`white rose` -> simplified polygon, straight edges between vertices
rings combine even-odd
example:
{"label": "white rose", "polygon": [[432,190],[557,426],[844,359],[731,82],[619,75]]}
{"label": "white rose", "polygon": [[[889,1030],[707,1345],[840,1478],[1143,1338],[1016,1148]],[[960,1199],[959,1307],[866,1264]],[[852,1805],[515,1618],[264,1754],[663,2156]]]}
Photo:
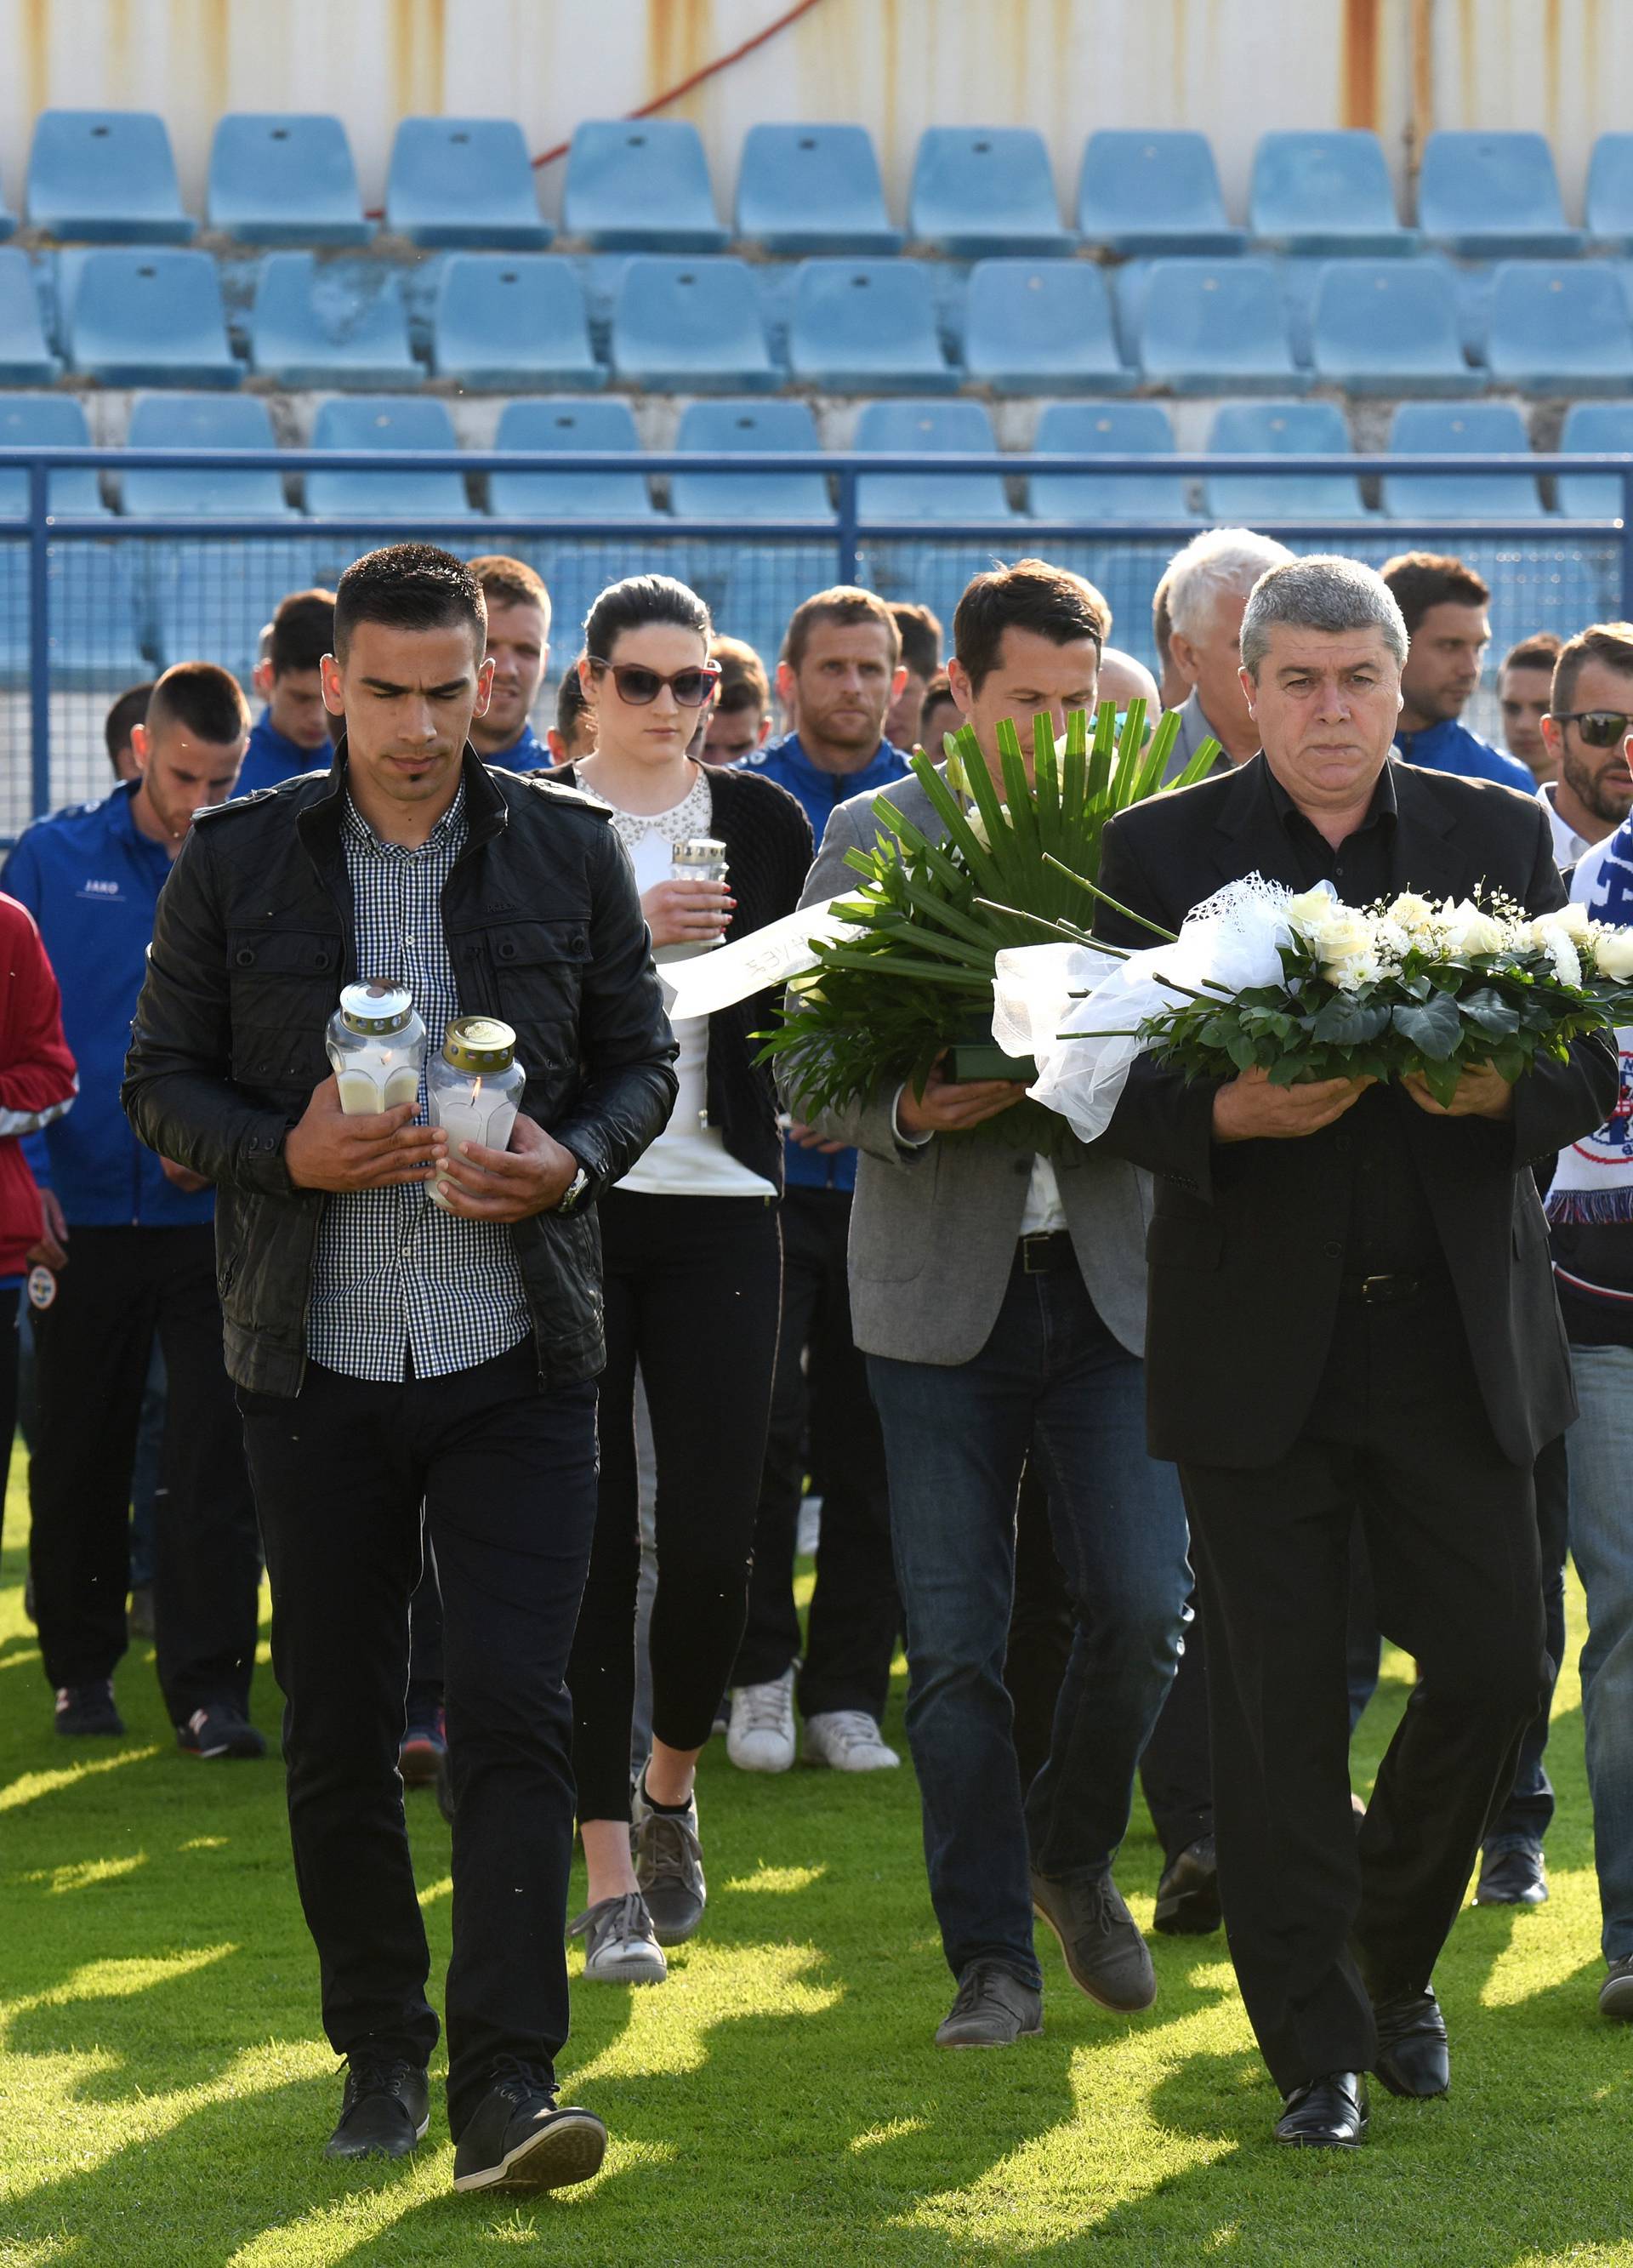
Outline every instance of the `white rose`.
{"label": "white rose", "polygon": [[1501,950],[1508,940],[1504,924],[1467,900],[1443,909],[1439,924],[1445,951],[1456,959],[1494,954]]}
{"label": "white rose", "polygon": [[1585,905],[1572,900],[1564,906],[1540,917],[1563,931],[1578,943],[1588,940],[1593,935],[1595,927]]}
{"label": "white rose", "polygon": [[1434,909],[1431,904],[1420,895],[1410,892],[1400,894],[1387,909],[1388,917],[1408,932],[1422,932],[1431,928],[1434,920]]}
{"label": "white rose", "polygon": [[1372,926],[1365,917],[1343,907],[1335,908],[1312,938],[1324,978],[1346,989],[1353,989],[1369,975],[1376,973],[1375,941]]}
{"label": "white rose", "polygon": [[1595,924],[1593,932],[1593,957],[1599,974],[1619,983],[1633,978],[1633,928],[1603,926]]}
{"label": "white rose", "polygon": [[1330,885],[1323,884],[1291,899],[1286,909],[1286,917],[1296,933],[1313,942],[1331,917],[1337,900]]}

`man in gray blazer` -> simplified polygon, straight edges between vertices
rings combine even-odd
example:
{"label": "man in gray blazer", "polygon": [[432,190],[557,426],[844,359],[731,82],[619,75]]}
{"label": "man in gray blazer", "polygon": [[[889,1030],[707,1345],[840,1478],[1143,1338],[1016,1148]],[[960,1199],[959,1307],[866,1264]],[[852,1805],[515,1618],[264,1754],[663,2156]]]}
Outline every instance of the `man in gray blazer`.
{"label": "man in gray blazer", "polygon": [[1162,580],[1169,619],[1169,645],[1173,671],[1189,686],[1166,777],[1176,778],[1206,738],[1217,739],[1223,749],[1214,770],[1222,773],[1250,760],[1259,750],[1258,730],[1240,689],[1238,675],[1240,622],[1249,593],[1261,574],[1292,557],[1286,547],[1276,540],[1240,527],[1218,527],[1201,533],[1170,560]]}
{"label": "man in gray blazer", "polygon": [[[1056,1931],[1075,1983],[1103,2006],[1123,2011],[1149,2007],[1157,1990],[1148,1950],[1110,1874],[1127,1824],[1136,1764],[1172,1678],[1189,1591],[1185,1517],[1173,1470],[1145,1454],[1143,1363],[1148,1187],[1138,1173],[1068,1138],[1054,1157],[959,1138],[1022,1098],[1013,1082],[949,1083],[938,1065],[923,1093],[879,1091],[824,1119],[821,1130],[861,1150],[850,1246],[851,1311],[886,1440],[894,1550],[908,1634],[908,1733],[920,1785],[931,1891],[958,1994],[936,2037],[945,2047],[1004,2044],[1041,2029],[1041,1978],[1033,1944],[1033,1909]],[[1032,715],[1092,705],[1106,611],[1092,585],[1038,561],[976,577],[954,617],[953,694],[989,757],[997,719],[1013,715],[1028,746]],[[1028,1456],[1041,1470],[1077,1626],[1047,1760],[1028,1791],[1020,1786],[1003,1671],[1011,1600],[1017,1493]],[[846,890],[845,852],[878,838],[877,795],[840,805],[829,822],[803,902],[818,903]],[[928,834],[943,831],[922,789],[913,781],[879,792]]]}

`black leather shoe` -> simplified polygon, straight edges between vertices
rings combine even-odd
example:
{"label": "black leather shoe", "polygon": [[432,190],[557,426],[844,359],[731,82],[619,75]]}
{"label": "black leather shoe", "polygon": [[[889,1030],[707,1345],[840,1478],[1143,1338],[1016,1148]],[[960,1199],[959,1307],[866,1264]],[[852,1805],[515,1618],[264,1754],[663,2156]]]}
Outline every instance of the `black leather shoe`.
{"label": "black leather shoe", "polygon": [[517,2078],[498,2080],[477,2105],[456,2146],[453,2184],[456,2190],[491,2189],[507,2191],[540,2191],[571,2185],[592,2178],[600,2168],[609,2136],[600,2118],[578,2107],[558,2107],[554,2091]]}
{"label": "black leather shoe", "polygon": [[1008,2046],[1022,2037],[1036,2036],[1043,2029],[1041,1993],[996,1962],[986,1959],[970,1962],[960,1977],[953,2005],[935,2035],[936,2045],[951,2050]]}
{"label": "black leather shoe", "polygon": [[1033,1869],[1030,1879],[1034,1912],[1049,1926],[1058,1940],[1072,1982],[1101,2007],[1119,2012],[1136,2012],[1151,2007],[1157,1998],[1157,1983],[1148,1948],[1110,1874],[1063,1880],[1048,1877]]}
{"label": "black leather shoe", "polygon": [[1210,1933],[1221,1926],[1221,1911],[1214,1840],[1211,1836],[1199,1838],[1180,1852],[1165,1870],[1158,1885],[1153,1926],[1161,1933],[1181,1935]]}
{"label": "black leather shoe", "polygon": [[1291,2091],[1286,2097],[1284,2113],[1273,2130],[1276,2142],[1293,2146],[1328,2148],[1357,2148],[1365,2139],[1369,2126],[1369,2108],[1364,2075],[1346,2071],[1325,2074]]}
{"label": "black leather shoe", "polygon": [[360,2055],[349,2058],[341,2116],[323,2154],[329,2159],[356,2159],[377,2156],[395,2159],[408,2155],[425,2135],[429,2122],[429,2095],[426,2069],[403,2061],[387,2061]]}
{"label": "black leather shoe", "polygon": [[1476,1906],[1534,1906],[1547,1902],[1548,1896],[1541,1845],[1532,1841],[1497,1845],[1484,1851],[1474,1902]]}
{"label": "black leather shoe", "polygon": [[1400,2096],[1427,2100],[1446,2094],[1450,2084],[1449,2053],[1445,2020],[1432,1988],[1418,1994],[1403,1994],[1374,2005],[1374,2014],[1379,2046],[1373,2071],[1390,2092]]}

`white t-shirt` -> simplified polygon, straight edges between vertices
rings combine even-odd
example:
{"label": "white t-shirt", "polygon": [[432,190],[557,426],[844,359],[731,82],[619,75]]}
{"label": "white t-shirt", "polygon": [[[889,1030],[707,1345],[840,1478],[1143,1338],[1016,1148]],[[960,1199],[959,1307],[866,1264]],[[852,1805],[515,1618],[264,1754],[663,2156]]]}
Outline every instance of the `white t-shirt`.
{"label": "white t-shirt", "polygon": [[[684,1020],[673,1027],[680,1051],[674,1065],[679,1091],[669,1124],[616,1186],[633,1193],[683,1196],[767,1197],[777,1195],[775,1186],[727,1152],[720,1130],[710,1124],[707,1110],[708,1019],[701,1017]],[[672,880],[673,843],[713,832],[712,804],[706,776],[700,774],[679,804],[659,814],[628,814],[585,785],[580,790],[605,805],[634,866],[637,889],[643,896],[656,885]],[[674,944],[654,950],[658,966],[690,957],[705,947]]]}

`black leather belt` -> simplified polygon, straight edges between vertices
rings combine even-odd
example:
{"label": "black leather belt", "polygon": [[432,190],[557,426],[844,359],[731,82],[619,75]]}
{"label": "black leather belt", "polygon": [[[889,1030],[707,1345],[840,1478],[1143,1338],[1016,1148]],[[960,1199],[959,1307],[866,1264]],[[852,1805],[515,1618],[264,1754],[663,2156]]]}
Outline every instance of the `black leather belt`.
{"label": "black leather belt", "polygon": [[1414,1298],[1428,1290],[1444,1285],[1448,1280],[1443,1270],[1432,1269],[1419,1271],[1347,1276],[1341,1278],[1341,1293],[1345,1299],[1363,1305],[1392,1305]]}
{"label": "black leather belt", "polygon": [[1075,1263],[1075,1255],[1070,1233],[1062,1231],[1051,1233],[1037,1233],[1019,1237],[1017,1247],[1017,1262],[1023,1274],[1033,1275],[1051,1272],[1063,1266]]}

